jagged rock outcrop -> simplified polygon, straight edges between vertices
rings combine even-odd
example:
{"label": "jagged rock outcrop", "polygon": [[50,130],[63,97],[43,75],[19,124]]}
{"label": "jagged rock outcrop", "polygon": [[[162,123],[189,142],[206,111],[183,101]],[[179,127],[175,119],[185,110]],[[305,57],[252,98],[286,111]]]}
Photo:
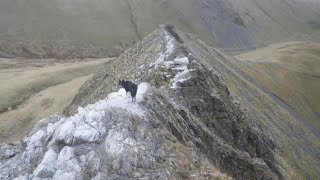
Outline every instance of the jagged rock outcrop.
{"label": "jagged rock outcrop", "polygon": [[[28,136],[20,144],[1,146],[0,178],[16,178],[21,179],[44,178],[62,179],[66,177],[73,179],[211,179],[217,178],[226,179],[305,179],[318,177],[319,157],[319,141],[302,123],[303,119],[298,119],[273,99],[270,94],[242,73],[235,65],[236,61],[213,48],[206,45],[190,34],[184,34],[170,25],[162,26],[119,57],[101,68],[92,79],[84,84],[72,102],[65,110],[65,116],[52,116],[41,121]],[[131,98],[126,97],[125,91],[118,86],[118,79],[127,79],[139,84],[136,104],[131,102]]]}

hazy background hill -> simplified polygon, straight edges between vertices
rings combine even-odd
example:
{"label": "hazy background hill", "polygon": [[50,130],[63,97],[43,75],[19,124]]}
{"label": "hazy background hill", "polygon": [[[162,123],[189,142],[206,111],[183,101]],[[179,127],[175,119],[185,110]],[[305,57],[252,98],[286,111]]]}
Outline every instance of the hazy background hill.
{"label": "hazy background hill", "polygon": [[320,86],[320,75],[319,71],[320,67],[320,43],[292,42],[288,42],[273,45],[237,56],[237,59],[241,60],[241,69],[255,80],[257,80],[260,84],[278,97],[301,116],[305,119],[307,124],[314,129],[314,132],[319,135],[320,123],[320,96],[319,92]]}
{"label": "hazy background hill", "polygon": [[272,43],[293,40],[320,40],[320,2],[315,0],[187,0],[89,0],[3,0],[0,3],[0,56],[7,57],[13,56],[42,57],[89,57],[116,56],[122,51],[157,28],[159,24],[170,23],[175,25],[183,31],[193,33],[210,45],[216,45],[228,51],[238,51],[250,49]]}

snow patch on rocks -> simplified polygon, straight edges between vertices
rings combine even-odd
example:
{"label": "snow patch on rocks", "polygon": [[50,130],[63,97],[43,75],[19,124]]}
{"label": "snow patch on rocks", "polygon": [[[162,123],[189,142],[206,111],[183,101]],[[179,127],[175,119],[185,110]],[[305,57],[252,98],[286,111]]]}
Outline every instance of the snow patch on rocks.
{"label": "snow patch on rocks", "polygon": [[176,88],[179,86],[177,85],[179,81],[180,83],[186,81],[191,78],[191,74],[189,70],[187,69],[186,69],[181,72],[175,75],[175,76],[172,80],[172,88]]}
{"label": "snow patch on rocks", "polygon": [[122,153],[124,149],[124,139],[123,134],[112,129],[113,130],[110,130],[106,139],[105,144],[105,148],[107,153],[111,155],[118,155]]}
{"label": "snow patch on rocks", "polygon": [[160,53],[159,52],[159,57],[157,59],[154,63],[150,64],[151,68],[153,66],[155,66],[155,68],[159,67],[159,65],[163,63],[169,55],[173,53],[174,49],[174,38],[167,33],[169,32],[165,32],[165,37],[166,41],[164,42],[167,42],[165,46],[165,51]]}
{"label": "snow patch on rocks", "polygon": [[61,150],[61,151],[58,157],[57,161],[57,165],[58,169],[60,169],[66,172],[78,172],[82,169],[81,168],[78,161],[75,157],[74,149],[70,147],[66,146]]}
{"label": "snow patch on rocks", "polygon": [[35,177],[40,178],[52,178],[56,170],[56,166],[55,166],[58,155],[57,154],[54,150],[50,148],[46,153],[41,162],[34,171],[34,173]]}
{"label": "snow patch on rocks", "polygon": [[40,130],[39,130],[28,139],[27,142],[28,147],[31,147],[42,146],[42,143],[46,134],[44,131]]}
{"label": "snow patch on rocks", "polygon": [[57,170],[53,177],[54,180],[77,180],[76,172],[73,172],[67,173],[61,170]]}
{"label": "snow patch on rocks", "polygon": [[[108,97],[93,104],[91,104],[83,108],[79,106],[77,114],[69,117],[59,116],[52,116],[48,118],[54,119],[36,130],[32,131],[31,135],[23,140],[25,146],[19,154],[13,156],[14,153],[8,151],[8,154],[13,157],[8,157],[9,159],[0,163],[0,179],[12,179],[15,177],[18,179],[43,179],[47,178],[52,179],[77,179],[81,171],[82,173],[90,163],[91,171],[95,171],[100,168],[100,160],[95,152],[95,146],[102,144],[104,148],[104,153],[110,157],[121,156],[128,146],[133,145],[135,141],[128,139],[128,132],[122,130],[121,126],[113,126],[109,123],[114,123],[115,120],[120,121],[122,111],[128,116],[137,116],[145,120],[145,112],[138,104],[144,100],[144,95],[151,86],[147,83],[142,83],[138,85],[138,91],[136,97],[136,102],[131,102],[131,98],[127,98],[125,90],[123,88],[116,92],[109,94]],[[113,112],[117,116],[113,119],[110,117]]]}
{"label": "snow patch on rocks", "polygon": [[189,59],[186,57],[181,57],[183,58],[178,58],[174,59],[173,64],[176,66],[171,69],[178,71],[178,73],[170,80],[172,83],[172,84],[171,88],[175,88],[174,89],[178,87],[178,83],[180,83],[189,80],[191,77],[191,73],[189,73],[193,70],[188,69]]}
{"label": "snow patch on rocks", "polygon": [[173,53],[174,49],[174,45],[173,41],[174,43],[174,38],[167,33],[169,32],[166,32],[166,36],[165,36],[167,44],[166,45],[166,53],[164,54],[168,54],[166,55]]}

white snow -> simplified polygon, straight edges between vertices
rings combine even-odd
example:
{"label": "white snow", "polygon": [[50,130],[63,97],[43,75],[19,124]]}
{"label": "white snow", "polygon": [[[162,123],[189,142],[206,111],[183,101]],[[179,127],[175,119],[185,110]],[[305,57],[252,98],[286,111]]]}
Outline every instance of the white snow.
{"label": "white snow", "polygon": [[43,158],[41,162],[34,171],[33,174],[36,176],[34,177],[43,178],[52,178],[56,169],[56,166],[57,154],[54,150],[50,148],[47,152]]}
{"label": "white snow", "polygon": [[47,136],[49,136],[53,135],[53,134],[58,127],[59,127],[62,122],[63,121],[59,121],[59,123],[49,123],[47,126]]}
{"label": "white snow", "polygon": [[19,177],[12,179],[15,180],[27,180],[34,179],[33,176],[34,175],[31,175],[27,173],[27,174],[19,176]]}
{"label": "white snow", "polygon": [[60,169],[64,171],[65,172],[79,172],[81,169],[82,168],[78,165],[79,163],[77,159],[75,157],[74,149],[70,147],[66,146],[65,146],[61,151],[58,157],[57,162],[57,169]]}
{"label": "white snow", "polygon": [[124,133],[114,130],[110,130],[106,139],[105,144],[105,148],[108,155],[114,156],[118,156],[123,153],[125,153],[125,150],[128,148],[132,148],[132,150],[138,153],[138,145],[136,141],[134,139],[130,138],[125,138]]}
{"label": "white snow", "polygon": [[173,84],[172,82],[172,88],[177,88],[177,84],[178,82],[182,82],[186,81],[191,78],[191,74],[189,70],[187,69],[186,69],[181,72],[175,75],[175,76],[172,80]]}
{"label": "white snow", "polygon": [[[75,177],[73,173],[81,170],[80,164],[84,163],[85,158],[82,158],[80,163],[75,156],[74,151],[70,146],[74,145],[74,143],[96,143],[102,141],[102,139],[106,134],[108,132],[105,142],[105,148],[108,153],[112,155],[116,155],[123,152],[127,145],[131,146],[135,144],[134,140],[126,138],[120,130],[109,129],[109,133],[104,125],[108,120],[105,114],[108,110],[112,110],[114,108],[119,108],[124,109],[129,113],[142,117],[144,117],[144,111],[138,104],[144,100],[144,95],[150,86],[148,83],[142,83],[138,85],[138,89],[136,97],[136,102],[131,102],[131,97],[126,97],[126,93],[124,89],[121,89],[108,95],[108,97],[93,104],[91,104],[83,108],[79,106],[77,114],[69,117],[59,116],[53,116],[56,120],[45,127],[32,134],[24,140],[27,144],[26,150],[22,153],[21,160],[28,164],[33,163],[39,159],[39,155],[43,154],[46,149],[44,144],[44,140],[50,140],[47,146],[48,148],[42,160],[33,172],[34,178],[50,178],[63,179],[68,176]],[[54,151],[53,148],[56,144],[57,143],[64,142],[66,145],[59,154]]]}
{"label": "white snow", "polygon": [[130,138],[126,138],[124,142],[126,144],[127,144],[131,146],[135,146],[136,145],[136,141],[134,139]]}
{"label": "white snow", "polygon": [[145,65],[143,64],[141,65],[140,66],[139,68],[142,70],[145,69]]}
{"label": "white snow", "polygon": [[173,68],[171,69],[176,70],[179,72],[171,79],[172,85],[171,89],[172,88],[176,88],[178,87],[177,84],[178,82],[182,82],[186,81],[191,78],[191,73],[189,72],[193,70],[188,69],[189,59],[186,57],[181,57],[183,58],[178,58],[174,59],[174,64],[177,65]]}
{"label": "white snow", "polygon": [[159,56],[158,58],[155,62],[150,64],[151,68],[154,64],[156,69],[159,65],[159,64],[163,63],[168,56],[173,53],[174,49],[174,40],[171,36],[167,34],[167,31],[165,35],[166,40],[167,44],[166,42],[165,51],[160,53],[159,52]]}
{"label": "white snow", "polygon": [[[63,123],[58,122],[54,124],[49,124],[47,128],[48,132],[52,132],[57,123],[62,124],[55,129],[55,134],[56,140],[63,141],[67,144],[71,144],[76,141],[85,142],[96,142],[100,141],[102,137],[106,132],[106,130],[101,121],[102,117],[104,116],[107,109],[116,108],[120,108],[125,109],[131,113],[143,117],[145,112],[140,108],[138,103],[144,100],[144,95],[149,87],[149,83],[142,83],[138,85],[138,89],[136,97],[136,102],[132,102],[131,98],[126,98],[126,91],[122,88],[118,91],[109,94],[107,98],[101,100],[94,104],[91,104],[83,108],[81,107],[78,108],[78,113],[73,116],[66,118],[63,117],[59,120],[63,122]],[[108,133],[106,140],[106,149],[109,153],[113,154],[122,152],[124,140],[126,140],[122,136],[121,132],[117,132],[111,129]]]}
{"label": "white snow", "polygon": [[174,66],[175,62],[173,61],[166,61],[162,63],[164,64],[164,66],[168,69]]}
{"label": "white snow", "polygon": [[[142,83],[138,85],[138,89],[136,97],[136,102],[132,102],[131,97],[126,97],[126,93],[124,89],[109,94],[108,97],[85,107],[78,107],[78,113],[70,117],[58,116],[51,117],[56,120],[32,134],[24,140],[27,144],[26,151],[23,152],[21,159],[25,163],[30,164],[38,161],[39,157],[43,154],[46,149],[44,143],[44,139],[49,140],[47,147],[48,148],[42,160],[34,170],[33,174],[35,178],[45,178],[64,179],[68,176],[68,179],[76,179],[76,172],[82,171],[80,165],[86,162],[86,158],[84,157],[80,158],[80,163],[77,158],[72,147],[69,147],[77,143],[96,143],[102,141],[102,138],[108,133],[105,141],[105,151],[111,155],[118,155],[123,152],[128,147],[134,146],[137,143],[132,139],[127,138],[121,130],[106,129],[105,124],[108,123],[108,118],[105,113],[109,110],[113,110],[115,108],[125,109],[128,113],[142,117],[146,116],[144,111],[138,103],[144,101],[144,95],[150,86],[148,83]],[[67,145],[60,151],[56,153],[53,149],[56,144],[63,142]]]}
{"label": "white snow", "polygon": [[34,146],[42,146],[42,142],[45,136],[45,132],[41,130],[39,130],[28,139],[27,144],[30,148],[30,146],[36,147]]}
{"label": "white snow", "polygon": [[189,59],[186,57],[182,57],[184,58],[176,58],[174,61],[175,65],[179,66],[172,69],[179,70],[183,71],[187,69],[187,65],[189,64]]}
{"label": "white snow", "polygon": [[147,91],[150,86],[148,83],[141,83],[138,87],[137,95],[139,98],[139,102],[143,101],[144,95]]}
{"label": "white snow", "polygon": [[97,129],[90,127],[92,126],[86,125],[82,125],[84,126],[79,126],[76,130],[73,136],[77,139],[83,142],[98,142],[100,139],[99,133],[100,133]]}
{"label": "white snow", "polygon": [[[188,57],[183,57],[174,59],[174,61],[166,61],[170,54],[172,54],[174,50],[174,38],[172,37],[166,32],[165,37],[167,42],[165,47],[165,51],[160,53],[158,58],[155,62],[150,64],[149,67],[150,68],[152,67],[157,68],[161,65],[164,65],[167,69],[171,68],[174,70],[180,71],[171,80],[173,86],[170,88],[178,88],[177,83],[179,82],[183,82],[191,78],[191,74],[187,67],[189,63],[189,61]],[[169,77],[171,76],[166,76]]]}
{"label": "white snow", "polygon": [[165,54],[160,53],[160,54],[158,58],[155,62],[150,64],[151,65],[148,65],[152,67],[154,64],[156,69],[159,65],[160,64],[164,61],[165,57]]}
{"label": "white snow", "polygon": [[74,158],[74,149],[68,146],[65,146],[61,151],[59,154],[58,159],[58,163],[57,163],[58,165],[62,162],[70,160]]}
{"label": "white snow", "polygon": [[108,179],[108,177],[100,172],[96,175],[96,176],[91,179],[92,180],[99,180]]}
{"label": "white snow", "polygon": [[107,103],[105,105],[105,109],[113,107],[125,109],[128,111],[129,111],[134,114],[136,114],[140,116],[144,116],[144,113],[137,103],[143,101],[144,99],[144,94],[147,90],[149,86],[149,84],[147,83],[141,83],[138,87],[138,89],[136,97],[136,102],[130,102],[132,101],[131,98],[126,98],[126,91],[122,88],[117,92],[112,93],[108,95]]}
{"label": "white snow", "polygon": [[[78,113],[73,116],[65,118],[66,117],[61,117],[60,121],[54,124],[49,124],[47,128],[48,133],[52,134],[52,131],[55,131],[54,137],[60,141],[64,141],[68,146],[76,141],[85,142],[96,142],[100,141],[102,137],[106,132],[106,130],[101,120],[104,116],[107,109],[114,108],[120,108],[125,109],[131,113],[136,114],[140,116],[144,116],[144,112],[139,106],[139,102],[143,101],[144,97],[143,97],[149,86],[149,83],[141,83],[138,87],[136,98],[136,102],[132,102],[131,103],[132,99],[126,97],[126,91],[122,88],[117,92],[110,93],[107,98],[101,100],[94,104],[91,104],[83,108],[81,107],[78,108]],[[57,123],[59,125],[57,128]]]}
{"label": "white snow", "polygon": [[54,180],[75,180],[77,179],[76,174],[75,172],[65,173],[65,172],[61,170],[57,170],[53,177]]}
{"label": "white snow", "polygon": [[186,69],[181,72],[175,75],[174,80],[177,81],[182,80],[186,80],[190,78],[191,76],[190,71],[187,69]]}
{"label": "white snow", "polygon": [[66,120],[63,118],[62,117],[61,121],[66,121],[56,130],[56,134],[55,136],[57,140],[65,140],[63,141],[67,144],[71,144],[73,140],[73,137],[74,129],[76,125],[74,121],[73,121],[71,117],[70,120]]}
{"label": "white snow", "polygon": [[176,58],[174,61],[174,62],[179,64],[182,65],[188,65],[189,63],[189,59],[186,57],[182,57],[184,58]]}
{"label": "white snow", "polygon": [[122,133],[112,129],[108,132],[108,135],[105,142],[105,148],[107,153],[111,155],[118,155],[122,153],[124,149],[124,138]]}
{"label": "white snow", "polygon": [[169,35],[168,35],[166,31],[166,42],[167,40],[166,49],[166,53],[164,54],[169,54],[173,53],[174,49],[174,42],[173,44],[174,39]]}
{"label": "white snow", "polygon": [[40,130],[38,131],[28,138],[25,138],[24,140],[27,144],[26,151],[24,151],[21,157],[21,161],[22,160],[26,162],[29,163],[33,162],[36,157],[37,159],[37,154],[39,154],[43,153],[43,142],[45,138],[45,134],[47,134],[42,130]]}
{"label": "white snow", "polygon": [[15,153],[15,151],[11,149],[7,149],[4,154],[5,156],[5,157],[9,158],[13,156]]}

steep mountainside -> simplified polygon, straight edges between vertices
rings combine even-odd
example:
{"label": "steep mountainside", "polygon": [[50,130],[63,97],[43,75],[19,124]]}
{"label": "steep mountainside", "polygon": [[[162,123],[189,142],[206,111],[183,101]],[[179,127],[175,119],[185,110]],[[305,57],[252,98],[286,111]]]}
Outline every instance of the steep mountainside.
{"label": "steep mountainside", "polygon": [[[70,105],[65,110],[65,116],[53,116],[42,120],[22,142],[12,145],[5,145],[0,148],[0,178],[8,178],[19,177],[19,179],[44,178],[62,179],[66,177],[70,179],[121,179],[125,178],[142,179],[211,179],[215,178],[226,179],[316,179],[319,175],[319,140],[308,127],[304,126],[304,120],[296,116],[271,93],[254,81],[237,67],[237,61],[214,48],[208,46],[193,35],[183,33],[171,26],[162,26],[116,59],[102,67],[93,77],[82,86]],[[118,86],[118,79],[126,79],[139,83],[137,99],[134,104]]]}
{"label": "steep mountainside", "polygon": [[61,58],[76,57],[101,57],[118,55],[122,50],[127,48],[153,31],[160,24],[169,23],[175,25],[184,31],[196,34],[209,45],[215,45],[230,52],[250,49],[275,42],[281,42],[287,40],[320,40],[320,2],[316,0],[195,0],[92,0],[31,0],[27,1],[15,0],[1,0],[0,5],[0,57],[24,56],[29,57],[57,57]]}
{"label": "steep mountainside", "polygon": [[306,120],[310,127],[313,127],[320,137],[319,127],[320,129],[320,92],[319,94],[320,86],[320,44],[315,43],[295,42],[291,42],[289,43],[283,43],[270,46],[262,49],[237,56],[242,62],[240,68],[250,76],[258,81],[263,86],[277,96],[301,116]]}

